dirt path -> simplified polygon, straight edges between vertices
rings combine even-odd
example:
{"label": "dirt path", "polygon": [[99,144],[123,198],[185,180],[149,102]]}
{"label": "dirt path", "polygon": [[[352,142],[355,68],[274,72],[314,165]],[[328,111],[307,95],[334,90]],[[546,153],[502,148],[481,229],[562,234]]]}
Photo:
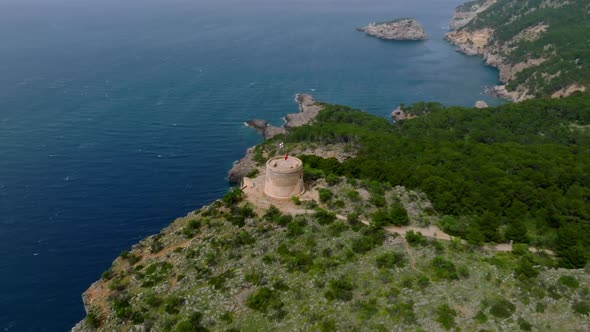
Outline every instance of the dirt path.
{"label": "dirt path", "polygon": [[[300,206],[296,205],[289,199],[282,200],[272,199],[266,196],[263,191],[264,185],[264,176],[262,174],[254,179],[244,178],[244,184],[242,188],[247,200],[254,205],[256,211],[260,216],[272,205],[276,206],[282,213],[292,215],[313,213],[315,211],[305,209]],[[410,231],[421,233],[425,237],[441,240],[449,241],[454,238],[433,224],[427,227],[405,226],[392,226],[383,227],[385,231],[392,234],[397,233],[404,236]],[[503,243],[492,246],[487,246],[481,247],[485,250],[500,252],[508,252],[512,251],[512,243]],[[301,201],[310,200],[319,201],[317,190],[313,189],[306,192],[300,197]],[[540,252],[544,252],[550,255],[555,256],[553,251],[545,249],[538,249],[534,247],[529,247],[529,250],[534,253]],[[338,220],[347,221],[346,217],[342,215],[337,215]],[[370,225],[370,222],[366,220],[360,220],[364,225]],[[407,243],[404,238],[404,243]]]}

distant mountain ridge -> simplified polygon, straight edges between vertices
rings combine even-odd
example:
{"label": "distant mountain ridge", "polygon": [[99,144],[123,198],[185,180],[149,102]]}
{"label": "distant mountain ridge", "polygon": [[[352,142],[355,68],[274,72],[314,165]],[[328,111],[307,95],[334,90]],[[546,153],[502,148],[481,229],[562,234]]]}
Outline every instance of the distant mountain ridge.
{"label": "distant mountain ridge", "polygon": [[486,64],[496,67],[500,70],[500,81],[504,84],[493,88],[499,95],[514,101],[520,101],[536,97],[560,97],[569,95],[576,91],[586,91],[590,86],[590,2],[583,0],[558,1],[525,0],[521,1],[501,0],[476,0],[458,7],[450,25],[453,30],[444,37],[457,46],[458,50],[466,54],[483,56]]}

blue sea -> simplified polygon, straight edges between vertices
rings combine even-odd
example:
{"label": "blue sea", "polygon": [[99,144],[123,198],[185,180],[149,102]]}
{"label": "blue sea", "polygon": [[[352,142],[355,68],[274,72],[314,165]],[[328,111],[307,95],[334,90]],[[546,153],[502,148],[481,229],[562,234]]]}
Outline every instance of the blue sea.
{"label": "blue sea", "polygon": [[[241,157],[247,147],[262,141],[258,134],[242,124],[249,118],[262,118],[280,126],[283,114],[298,111],[293,96],[299,92],[312,93],[318,100],[349,105],[386,118],[398,104],[426,100],[469,106],[480,99],[496,105],[500,101],[483,94],[484,87],[497,84],[497,71],[484,66],[480,58],[463,56],[442,40],[454,8],[462,0],[252,0],[248,1],[228,0],[1,0],[0,13],[0,331],[66,331],[84,316],[81,295],[121,252],[148,235],[156,233],[174,219],[215,200],[228,190],[226,174],[233,162]],[[424,42],[385,42],[354,31],[357,26],[400,17],[414,17],[422,22],[431,39]]]}

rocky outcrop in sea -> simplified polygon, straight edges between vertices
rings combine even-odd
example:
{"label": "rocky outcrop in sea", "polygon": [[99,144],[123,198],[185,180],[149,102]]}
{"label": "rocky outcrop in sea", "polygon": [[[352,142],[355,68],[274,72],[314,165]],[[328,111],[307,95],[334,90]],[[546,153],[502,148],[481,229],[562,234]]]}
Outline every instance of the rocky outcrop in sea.
{"label": "rocky outcrop in sea", "polygon": [[385,22],[377,23],[372,23],[367,26],[356,29],[358,30],[367,34],[367,35],[387,40],[424,40],[428,38],[422,26],[415,19],[407,18]]}

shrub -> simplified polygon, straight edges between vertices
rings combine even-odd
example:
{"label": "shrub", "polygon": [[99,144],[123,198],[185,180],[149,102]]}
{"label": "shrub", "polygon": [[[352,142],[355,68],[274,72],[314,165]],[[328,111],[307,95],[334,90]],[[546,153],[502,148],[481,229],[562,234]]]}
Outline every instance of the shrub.
{"label": "shrub", "polygon": [[160,306],[163,302],[163,301],[158,295],[153,292],[148,292],[144,298],[144,302],[151,307],[155,308]]}
{"label": "shrub", "polygon": [[336,214],[323,209],[318,209],[314,214],[313,216],[316,221],[321,225],[325,225],[330,224],[336,220]]}
{"label": "shrub", "polygon": [[161,236],[160,234],[152,238],[150,245],[150,252],[153,253],[157,253],[161,251],[164,247],[163,243],[160,240]]}
{"label": "shrub", "polygon": [[465,223],[458,219],[452,216],[446,215],[440,220],[440,225],[442,230],[447,233],[451,235],[458,236],[463,235],[465,232]]}
{"label": "shrub", "polygon": [[331,173],[326,176],[326,182],[331,186],[336,184],[340,182],[342,180],[338,176],[332,173]]}
{"label": "shrub", "polygon": [[346,231],[348,228],[346,224],[342,222],[338,221],[330,225],[328,231],[329,235],[334,237],[338,237],[340,236],[342,232]]}
{"label": "shrub", "polygon": [[303,234],[305,230],[304,226],[299,222],[297,221],[291,221],[287,226],[287,237],[292,238],[296,237]]}
{"label": "shrub", "polygon": [[290,215],[282,215],[278,220],[278,224],[282,226],[287,226],[293,219],[294,218]]}
{"label": "shrub", "polygon": [[333,196],[332,192],[328,189],[324,188],[320,188],[318,191],[319,197],[320,202],[325,203],[326,203],[331,200]]}
{"label": "shrub", "polygon": [[234,248],[238,248],[245,245],[249,245],[253,244],[257,241],[256,240],[249,232],[241,230],[242,231],[240,231],[234,235],[231,242]]}
{"label": "shrub", "polygon": [[581,315],[589,315],[590,313],[590,302],[586,301],[576,301],[572,306],[573,310],[577,313]]}
{"label": "shrub", "polygon": [[236,188],[230,191],[226,194],[221,199],[223,203],[226,207],[234,206],[241,202],[243,198],[243,193],[241,189]]}
{"label": "shrub", "polygon": [[453,280],[458,278],[457,270],[455,266],[452,262],[447,260],[440,256],[435,256],[432,260],[430,264],[431,268],[434,270],[434,274],[437,279],[442,279]]}
{"label": "shrub", "polygon": [[355,213],[351,213],[347,215],[347,221],[348,223],[354,231],[358,231],[363,225],[359,218],[359,215]]}
{"label": "shrub", "polygon": [[501,318],[507,318],[511,317],[514,312],[516,308],[514,304],[507,300],[502,298],[498,298],[491,301],[490,314],[496,317]]}
{"label": "shrub", "polygon": [[264,313],[266,313],[270,310],[280,310],[284,305],[280,298],[280,294],[276,291],[274,291],[267,287],[263,287],[249,295],[246,300],[246,304],[248,308]]}
{"label": "shrub", "polygon": [[402,205],[396,204],[390,210],[390,214],[392,221],[393,224],[398,226],[407,225],[409,224],[409,219],[407,211]]}
{"label": "shrub", "polygon": [[442,304],[436,308],[436,312],[437,316],[436,321],[440,323],[440,324],[445,330],[449,330],[450,329],[455,325],[455,320],[453,319],[457,316],[457,312],[453,309],[447,304]]}
{"label": "shrub", "polygon": [[353,296],[354,285],[352,283],[348,278],[340,277],[342,278],[329,280],[328,289],[324,294],[325,298],[329,300],[335,300],[348,301],[352,300]]}
{"label": "shrub", "polygon": [[88,325],[94,328],[98,328],[101,326],[102,322],[102,320],[98,314],[94,311],[89,311],[85,319]]}
{"label": "shrub", "polygon": [[142,280],[143,278],[142,287],[151,287],[156,285],[164,281],[172,267],[171,263],[165,262],[158,262],[152,264],[146,268],[143,274],[137,274]]}
{"label": "shrub", "polygon": [[170,314],[178,314],[179,312],[179,308],[184,302],[185,301],[181,298],[173,295],[174,296],[167,297],[165,301],[164,302],[164,311]]}
{"label": "shrub", "polygon": [[244,279],[245,281],[257,286],[261,285],[263,281],[264,277],[265,276],[261,273],[256,271],[250,271],[244,275]]}
{"label": "shrub", "polygon": [[474,320],[479,323],[482,324],[486,322],[487,322],[488,319],[484,312],[480,310],[474,317]]}
{"label": "shrub", "polygon": [[562,276],[559,278],[559,282],[564,285],[570,288],[574,289],[578,288],[580,284],[579,283],[577,279],[573,276]]}
{"label": "shrub", "polygon": [[385,197],[381,194],[378,194],[372,193],[369,201],[377,207],[383,207],[386,205],[386,201]]}
{"label": "shrub", "polygon": [[127,260],[130,265],[134,265],[136,263],[140,260],[140,257],[130,252],[125,250],[126,251],[121,252],[120,257],[126,260]]}
{"label": "shrub", "polygon": [[198,312],[194,312],[186,319],[178,322],[174,327],[173,332],[206,332],[209,330],[203,326],[201,322],[202,318],[202,314]]}
{"label": "shrub", "polygon": [[512,245],[512,252],[514,255],[521,256],[529,254],[529,248],[527,244],[517,243],[516,243]]}
{"label": "shrub", "polygon": [[353,239],[352,244],[352,249],[354,252],[361,253],[365,253],[373,249],[376,245],[376,244],[373,238],[369,236],[364,236]]}
{"label": "shrub", "polygon": [[188,223],[186,227],[184,227],[182,231],[184,235],[188,238],[191,238],[198,234],[200,230],[201,224],[201,220],[199,219],[191,219]]}
{"label": "shrub", "polygon": [[298,206],[302,204],[300,198],[296,196],[292,196],[291,199],[291,200],[294,204]]}
{"label": "shrub", "polygon": [[413,306],[413,302],[398,302],[391,306],[387,310],[394,320],[394,321],[398,322],[402,321],[406,324],[411,324],[416,321],[415,314]]}
{"label": "shrub", "polygon": [[255,168],[256,169],[253,169],[249,172],[247,173],[246,177],[251,178],[255,178],[259,173],[259,169]]}
{"label": "shrub", "polygon": [[282,214],[279,209],[275,206],[271,205],[266,211],[263,217],[266,221],[278,223],[280,218]]}
{"label": "shrub", "polygon": [[292,253],[286,260],[286,264],[287,270],[291,272],[294,271],[299,271],[306,272],[310,270],[313,265],[313,257],[305,252],[297,251]]}
{"label": "shrub", "polygon": [[521,317],[519,317],[517,322],[518,322],[520,329],[524,331],[531,331],[532,329],[532,324],[531,324],[523,318]]}
{"label": "shrub", "polygon": [[378,268],[386,268],[403,267],[405,264],[405,260],[403,254],[395,252],[390,252],[379,255],[376,259],[376,264]]}
{"label": "shrub", "polygon": [[427,239],[419,232],[415,232],[412,230],[410,230],[406,233],[405,238],[408,243],[413,246],[419,245],[423,245],[427,243]]}
{"label": "shrub", "polygon": [[115,296],[111,299],[111,303],[114,314],[117,318],[125,320],[130,319],[133,313],[130,302],[129,303],[130,297],[126,294],[120,294]]}
{"label": "shrub", "polygon": [[233,277],[233,273],[230,269],[216,276],[210,277],[207,281],[209,285],[213,286],[214,289],[219,290],[225,289],[225,282],[232,277]]}
{"label": "shrub", "polygon": [[538,269],[533,265],[532,259],[529,254],[526,256],[522,256],[519,260],[516,268],[515,269],[515,274],[518,279],[524,280],[536,277],[539,273]]}
{"label": "shrub", "polygon": [[101,279],[106,280],[107,280],[111,279],[114,275],[115,273],[111,270],[113,269],[109,268],[101,274]]}
{"label": "shrub", "polygon": [[359,202],[361,199],[361,197],[357,190],[351,189],[352,190],[348,190],[345,192],[345,196],[350,200],[354,202]]}

